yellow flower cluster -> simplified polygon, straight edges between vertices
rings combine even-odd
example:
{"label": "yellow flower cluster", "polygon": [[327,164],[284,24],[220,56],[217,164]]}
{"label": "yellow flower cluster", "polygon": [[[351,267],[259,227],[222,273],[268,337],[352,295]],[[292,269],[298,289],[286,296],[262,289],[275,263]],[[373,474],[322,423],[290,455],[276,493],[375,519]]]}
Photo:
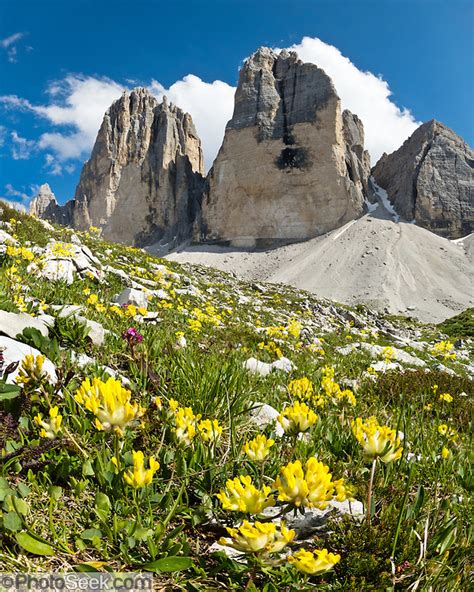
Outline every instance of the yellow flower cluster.
{"label": "yellow flower cluster", "polygon": [[388,346],[382,349],[381,355],[384,362],[387,363],[391,362],[394,356],[394,351],[392,347]]}
{"label": "yellow flower cluster", "polygon": [[270,495],[272,489],[268,486],[263,486],[261,490],[258,489],[253,485],[251,476],[242,476],[227,480],[225,489],[220,491],[217,496],[225,510],[243,512],[241,513],[259,514],[266,508],[274,505],[275,501],[274,497]]}
{"label": "yellow flower cluster", "polygon": [[222,426],[220,426],[217,419],[212,420],[206,419],[198,423],[198,427],[201,437],[204,442],[216,442],[219,440],[223,430]]}
{"label": "yellow flower cluster", "polygon": [[292,555],[288,557],[288,561],[296,567],[300,571],[309,575],[313,575],[327,571],[332,568],[339,562],[341,558],[339,554],[330,553],[327,549],[317,550],[313,552],[304,549],[300,549]]}
{"label": "yellow flower cluster", "polygon": [[293,540],[296,534],[294,530],[289,530],[283,522],[279,529],[274,523],[264,523],[257,521],[254,523],[244,520],[241,526],[237,528],[226,528],[230,538],[222,537],[219,541],[220,544],[233,548],[243,553],[270,554],[279,552],[289,543]]}
{"label": "yellow flower cluster", "polygon": [[292,405],[284,409],[277,419],[285,433],[292,434],[296,434],[300,432],[306,432],[309,428],[315,424],[319,417],[303,402],[296,401]]}
{"label": "yellow flower cluster", "polygon": [[270,326],[265,328],[265,332],[269,337],[279,339],[284,339],[290,336],[296,339],[301,335],[302,324],[298,320],[293,318],[288,323],[286,326],[281,325],[279,326]]}
{"label": "yellow flower cluster", "polygon": [[442,341],[437,343],[432,346],[431,351],[432,355],[443,358],[446,360],[450,359],[455,361],[456,357],[456,353],[452,351],[454,348],[454,344],[448,340]]}
{"label": "yellow flower cluster", "polygon": [[69,257],[74,255],[74,247],[71,243],[54,242],[51,247],[50,250],[53,256],[58,257]]}
{"label": "yellow flower cluster", "polygon": [[58,405],[49,409],[49,421],[44,420],[42,414],[38,413],[34,418],[35,423],[42,428],[40,431],[40,436],[43,438],[52,439],[56,438],[61,429],[62,419],[63,419],[59,412]]}
{"label": "yellow flower cluster", "polygon": [[279,358],[283,357],[283,352],[280,347],[277,346],[275,342],[271,341],[270,341],[266,343],[264,342],[260,342],[257,347],[261,350],[265,350],[269,352],[270,353],[274,354]]}
{"label": "yellow flower cluster", "polygon": [[356,399],[353,393],[350,389],[341,389],[340,385],[335,380],[335,369],[329,366],[324,366],[322,373],[322,377],[321,386],[327,397],[334,400],[338,400],[347,399],[350,404],[354,406],[356,405]]}
{"label": "yellow flower cluster", "polygon": [[450,440],[454,441],[458,438],[458,434],[456,430],[450,427],[446,424],[440,424],[438,427],[438,433],[443,436]]}
{"label": "yellow flower cluster", "polygon": [[27,261],[31,261],[34,259],[34,255],[32,251],[31,251],[25,247],[17,247],[13,245],[8,245],[6,251],[7,256],[17,259],[22,259]]}
{"label": "yellow flower cluster", "polygon": [[278,500],[292,505],[296,507],[315,507],[323,510],[333,498],[339,501],[344,501],[349,495],[342,479],[333,482],[329,467],[311,456],[306,462],[304,468],[300,461],[291,462],[281,469],[280,473],[275,482],[275,486],[278,492]]}
{"label": "yellow flower cluster", "polygon": [[268,455],[271,447],[274,445],[275,441],[272,439],[268,439],[265,435],[259,434],[253,439],[245,443],[243,449],[244,453],[252,460],[257,461],[263,461]]}
{"label": "yellow flower cluster", "polygon": [[127,470],[123,476],[127,484],[136,489],[141,488],[151,483],[154,475],[160,466],[153,456],[150,457],[148,462],[149,468],[145,470],[145,464],[144,453],[141,451],[132,451],[133,461],[133,470]]}
{"label": "yellow flower cluster", "polygon": [[43,367],[45,359],[46,358],[42,355],[35,356],[31,354],[27,354],[23,360],[18,374],[16,378],[16,383],[31,386],[36,385],[46,378],[47,374],[43,371]]}
{"label": "yellow flower cluster", "polygon": [[445,402],[450,403],[453,401],[453,396],[448,393],[442,393],[439,395],[439,399],[441,402]]}
{"label": "yellow flower cluster", "polygon": [[[169,415],[174,421],[174,427],[173,429],[176,440],[181,444],[187,446],[191,445],[198,432],[204,442],[211,443],[217,443],[222,435],[223,429],[220,425],[217,419],[205,419],[201,421],[201,414],[195,415],[191,407],[186,407],[180,406],[176,400],[170,398],[168,405],[170,410]],[[161,401],[158,407],[161,408]]]}
{"label": "yellow flower cluster", "polygon": [[288,385],[288,390],[291,395],[301,400],[311,400],[314,390],[314,386],[312,382],[306,377],[299,379],[295,379],[291,381]]}
{"label": "yellow flower cluster", "polygon": [[124,430],[141,417],[146,410],[137,403],[131,403],[131,392],[123,387],[119,381],[111,377],[105,382],[97,378],[93,378],[92,383],[87,378],[81,385],[74,397],[76,401],[94,414],[96,418],[95,421],[96,428],[101,431],[113,430],[120,435],[123,435]]}
{"label": "yellow flower cluster", "polygon": [[371,416],[365,422],[361,417],[352,422],[352,430],[356,438],[363,448],[365,455],[371,459],[379,458],[383,463],[389,463],[399,459],[402,454],[403,448],[401,444],[402,439],[401,434],[387,426],[380,425],[375,417]]}

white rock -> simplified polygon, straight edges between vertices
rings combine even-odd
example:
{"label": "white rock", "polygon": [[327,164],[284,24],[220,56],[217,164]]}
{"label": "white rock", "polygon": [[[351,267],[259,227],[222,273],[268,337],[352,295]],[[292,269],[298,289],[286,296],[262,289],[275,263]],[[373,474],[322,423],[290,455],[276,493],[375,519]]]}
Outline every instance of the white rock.
{"label": "white rock", "polygon": [[272,364],[262,362],[251,356],[244,364],[244,368],[251,372],[255,374],[260,374],[258,375],[264,376],[268,375],[272,370]]}
{"label": "white rock", "polygon": [[69,285],[73,283],[74,279],[75,267],[71,260],[67,259],[48,259],[44,262],[44,266],[40,269],[35,263],[33,266],[29,266],[28,269],[32,268],[32,272],[36,268],[36,273],[40,276],[54,282],[63,281]]}
{"label": "white rock", "polygon": [[287,373],[291,371],[294,367],[294,365],[288,358],[283,357],[276,361],[270,364],[260,361],[253,357],[247,360],[244,364],[244,368],[255,374],[259,374],[263,376],[267,376],[271,371],[276,370],[280,370]]}
{"label": "white rock", "polygon": [[251,405],[250,416],[252,423],[261,428],[265,428],[269,425],[275,424],[275,432],[277,436],[281,437],[284,435],[284,431],[281,425],[276,421],[280,413],[274,408],[272,406],[265,403],[252,402]]}
{"label": "white rock", "polygon": [[372,364],[371,364],[370,368],[377,372],[385,372],[389,370],[400,369],[402,368],[401,365],[395,362],[389,362],[379,361]]}
{"label": "white rock", "polygon": [[17,240],[12,237],[9,233],[1,229],[0,230],[0,244],[4,244],[9,243],[13,245],[17,245],[19,244]]}
{"label": "white rock", "polygon": [[282,371],[287,373],[291,372],[294,367],[295,367],[293,363],[287,358],[283,357],[276,361],[271,364],[273,369],[281,370]]}
{"label": "white rock", "polygon": [[[5,367],[13,362],[20,362],[20,364],[27,355],[37,356],[42,354],[37,349],[8,337],[0,336],[0,350],[3,350],[4,364]],[[50,383],[55,384],[57,381],[56,369],[53,363],[47,358],[44,359],[43,369],[47,374],[47,378]],[[15,383],[15,379],[19,372],[19,366],[16,371],[8,376],[7,383],[11,384]]]}
{"label": "white rock", "polygon": [[147,308],[148,304],[147,294],[143,291],[138,290],[131,288],[127,288],[114,298],[117,304],[121,306],[125,304],[132,304],[139,307]]}
{"label": "white rock", "polygon": [[22,333],[24,329],[29,327],[37,329],[44,337],[48,336],[48,328],[46,324],[37,317],[34,317],[26,313],[16,313],[0,310],[0,334],[4,334],[14,339],[18,334]]}
{"label": "white rock", "polygon": [[121,269],[115,268],[109,265],[106,265],[103,269],[104,272],[111,273],[119,277],[125,281],[127,283],[129,283],[130,279],[127,273]]}

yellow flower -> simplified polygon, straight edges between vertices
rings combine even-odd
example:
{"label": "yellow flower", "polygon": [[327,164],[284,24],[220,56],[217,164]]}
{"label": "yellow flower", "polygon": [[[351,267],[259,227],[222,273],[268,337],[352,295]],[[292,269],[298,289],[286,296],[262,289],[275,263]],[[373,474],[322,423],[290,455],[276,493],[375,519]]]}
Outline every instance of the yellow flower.
{"label": "yellow flower", "polygon": [[446,360],[450,359],[455,360],[456,358],[456,353],[452,351],[455,345],[448,340],[442,341],[433,345],[431,349],[431,353],[435,356],[442,357]]}
{"label": "yellow flower", "polygon": [[297,507],[303,506],[324,509],[333,498],[335,493],[339,501],[345,500],[345,489],[343,485],[343,480],[332,481],[332,476],[328,467],[314,457],[311,457],[306,461],[304,469],[300,461],[291,462],[281,469],[281,474],[276,478],[275,485],[279,493],[278,499],[283,502],[289,503]]}
{"label": "yellow flower", "polygon": [[87,300],[87,304],[94,305],[96,305],[98,301],[98,295],[94,294],[90,294]]}
{"label": "yellow flower", "polygon": [[46,358],[42,355],[35,356],[31,354],[27,354],[23,360],[18,374],[15,380],[17,384],[29,385],[33,383],[38,383],[45,379],[47,375],[43,370],[43,365]]}
{"label": "yellow flower", "polygon": [[318,416],[303,402],[296,401],[293,405],[284,409],[282,413],[278,416],[277,420],[280,424],[285,432],[286,433],[295,433],[307,431],[310,427],[316,423]]}
{"label": "yellow flower", "polygon": [[89,379],[86,379],[76,393],[74,398],[79,404],[83,405],[96,416],[95,425],[98,430],[115,430],[119,435],[123,435],[123,430],[143,415],[145,409],[137,403],[131,403],[131,392],[121,386],[120,381],[110,378],[105,382],[95,377],[91,383]]}
{"label": "yellow flower", "polygon": [[202,421],[198,424],[198,428],[202,439],[206,442],[217,442],[222,434],[223,428],[219,424],[217,419],[211,420],[207,419]]}
{"label": "yellow flower", "polygon": [[268,455],[271,447],[274,445],[275,441],[272,439],[267,439],[265,435],[257,435],[254,439],[249,441],[245,443],[243,449],[245,453],[251,460],[258,461],[263,461]]}
{"label": "yellow flower", "polygon": [[297,339],[300,335],[302,327],[301,323],[295,319],[291,319],[289,323],[286,328],[287,333],[291,336]]}
{"label": "yellow flower", "polygon": [[448,448],[447,447],[443,447],[442,449],[442,453],[441,454],[443,459],[447,459],[450,455],[450,452]]}
{"label": "yellow flower", "polygon": [[199,332],[202,328],[202,322],[196,319],[188,319],[187,321],[191,330],[195,332]]}
{"label": "yellow flower", "polygon": [[132,317],[136,316],[137,312],[137,308],[136,306],[132,304],[128,304],[125,309],[125,316],[128,317]]}
{"label": "yellow flower", "polygon": [[326,549],[312,551],[308,551],[304,549],[300,549],[292,555],[288,557],[288,561],[295,566],[298,570],[310,575],[314,575],[328,570],[333,568],[341,559],[340,555],[331,553]]}
{"label": "yellow flower", "polygon": [[292,380],[288,385],[288,390],[291,395],[299,399],[306,400],[311,398],[314,389],[313,384],[307,377],[302,377],[304,378]]}
{"label": "yellow flower", "polygon": [[451,403],[453,401],[453,397],[448,393],[443,393],[439,395],[439,400],[443,402]]}
{"label": "yellow flower", "polygon": [[366,455],[370,458],[380,458],[384,463],[388,463],[397,460],[401,457],[403,449],[401,445],[401,437],[396,431],[387,426],[379,425],[375,417],[371,416],[364,422],[360,417],[352,422],[352,430],[358,441],[362,446]]}
{"label": "yellow flower", "polygon": [[138,313],[142,316],[146,316],[148,313],[147,309],[144,307],[139,307],[138,309]]}
{"label": "yellow flower", "polygon": [[196,434],[196,424],[199,420],[201,416],[199,415],[195,415],[190,407],[178,407],[174,417],[176,426],[174,430],[175,435],[178,442],[187,446],[190,446]]}
{"label": "yellow flower", "polygon": [[153,456],[150,457],[148,462],[149,468],[145,470],[144,459],[144,455],[142,451],[132,451],[133,459],[133,471],[129,470],[124,473],[124,479],[128,485],[134,488],[141,488],[151,483],[154,475],[160,466]]}
{"label": "yellow flower", "polygon": [[226,489],[223,489],[217,496],[225,510],[234,511],[239,511],[244,513],[257,514],[261,513],[265,508],[273,506],[275,501],[273,496],[270,496],[271,490],[270,486],[263,486],[260,491],[253,485],[251,476],[240,476],[226,482]]}
{"label": "yellow flower", "polygon": [[34,422],[42,428],[39,435],[43,438],[51,439],[55,439],[61,429],[62,417],[59,413],[58,406],[56,406],[49,409],[49,421],[44,420],[41,413],[37,414],[34,418]]}
{"label": "yellow flower", "polygon": [[7,256],[14,258],[23,259],[27,261],[31,261],[34,259],[34,255],[31,251],[24,247],[17,247],[12,245],[8,245],[6,251]]}
{"label": "yellow flower", "polygon": [[287,528],[283,522],[279,528],[274,524],[270,522],[264,523],[256,521],[254,524],[244,519],[242,526],[235,528],[228,528],[226,529],[231,538],[226,538],[222,537],[218,542],[222,545],[228,546],[244,553],[258,553],[267,554],[276,553],[280,551],[295,538],[295,531]]}
{"label": "yellow flower", "polygon": [[448,431],[448,426],[445,424],[440,424],[438,427],[438,431],[440,435],[446,435]]}
{"label": "yellow flower", "polygon": [[440,424],[438,427],[438,433],[443,436],[447,437],[449,439],[455,441],[458,437],[457,431],[450,427],[449,427],[445,424]]}

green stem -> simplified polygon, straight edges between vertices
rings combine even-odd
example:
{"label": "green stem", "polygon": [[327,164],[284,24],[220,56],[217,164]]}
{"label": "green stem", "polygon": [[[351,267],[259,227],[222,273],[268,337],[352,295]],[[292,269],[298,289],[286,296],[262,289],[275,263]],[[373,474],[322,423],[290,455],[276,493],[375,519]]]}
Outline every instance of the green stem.
{"label": "green stem", "polygon": [[369,529],[371,525],[371,513],[372,495],[373,485],[375,473],[376,468],[377,458],[374,458],[372,465],[369,483],[367,499],[367,503],[366,518]]}

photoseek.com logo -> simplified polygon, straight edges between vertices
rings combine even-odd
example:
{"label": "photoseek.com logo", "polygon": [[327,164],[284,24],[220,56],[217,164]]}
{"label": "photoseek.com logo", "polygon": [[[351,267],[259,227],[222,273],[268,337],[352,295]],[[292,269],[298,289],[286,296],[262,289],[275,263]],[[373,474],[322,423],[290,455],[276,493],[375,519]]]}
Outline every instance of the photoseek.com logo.
{"label": "photoseek.com logo", "polygon": [[19,592],[38,591],[42,592],[71,591],[94,592],[106,591],[117,592],[139,592],[153,590],[153,575],[149,573],[101,573],[97,572],[79,573],[0,573],[0,592]]}

